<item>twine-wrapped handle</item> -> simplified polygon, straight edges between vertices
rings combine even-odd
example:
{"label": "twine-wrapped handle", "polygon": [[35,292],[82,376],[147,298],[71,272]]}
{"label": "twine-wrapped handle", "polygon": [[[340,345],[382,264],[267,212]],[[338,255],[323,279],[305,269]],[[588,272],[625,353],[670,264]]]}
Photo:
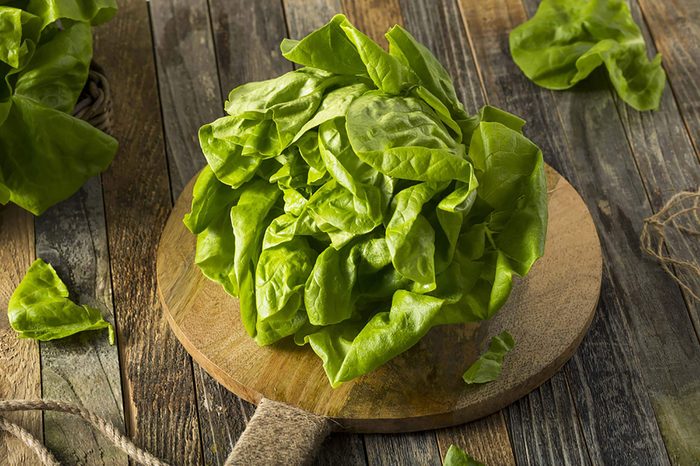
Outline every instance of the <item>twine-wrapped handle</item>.
{"label": "twine-wrapped handle", "polygon": [[258,405],[255,413],[249,422],[246,429],[238,440],[224,466],[293,465],[303,465],[311,463],[323,441],[330,434],[332,425],[330,419],[309,413],[289,405],[263,398]]}

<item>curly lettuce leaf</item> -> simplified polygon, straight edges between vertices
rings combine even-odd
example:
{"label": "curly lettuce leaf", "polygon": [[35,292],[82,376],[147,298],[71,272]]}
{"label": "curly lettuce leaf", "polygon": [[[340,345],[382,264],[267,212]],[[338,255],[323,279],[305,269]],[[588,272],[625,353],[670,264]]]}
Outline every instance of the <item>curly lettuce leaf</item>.
{"label": "curly lettuce leaf", "polygon": [[10,325],[17,333],[19,338],[28,338],[45,341],[63,338],[83,331],[108,329],[109,340],[110,344],[114,344],[115,335],[113,326],[103,318],[99,310],[85,305],[80,306],[68,299],[69,295],[67,288],[58,276],[52,266],[48,264],[41,259],[37,259],[31,266],[11,297],[8,306],[8,316]]}
{"label": "curly lettuce leaf", "polygon": [[592,71],[602,65],[606,68],[612,83],[620,98],[639,111],[657,109],[665,86],[665,74],[662,68],[660,55],[649,61],[643,37],[639,28],[633,19],[626,0],[589,0],[580,2],[569,0],[543,0],[533,18],[517,27],[510,34],[510,49],[514,60],[527,77],[539,85],[551,89],[567,89],[589,76]]}

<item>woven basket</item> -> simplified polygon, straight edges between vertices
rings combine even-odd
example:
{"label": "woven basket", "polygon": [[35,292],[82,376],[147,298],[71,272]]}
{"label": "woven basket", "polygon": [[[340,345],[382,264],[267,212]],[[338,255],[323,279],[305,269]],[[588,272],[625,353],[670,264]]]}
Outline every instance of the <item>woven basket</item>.
{"label": "woven basket", "polygon": [[111,134],[112,126],[112,104],[109,83],[101,66],[91,61],[88,79],[75,107],[72,115],[89,123],[107,134]]}

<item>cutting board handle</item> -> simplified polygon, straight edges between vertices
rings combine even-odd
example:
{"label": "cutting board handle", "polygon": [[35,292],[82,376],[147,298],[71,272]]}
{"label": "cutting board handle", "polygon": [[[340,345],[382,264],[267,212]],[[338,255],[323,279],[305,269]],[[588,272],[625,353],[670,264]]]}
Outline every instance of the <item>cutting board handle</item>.
{"label": "cutting board handle", "polygon": [[237,442],[227,460],[225,466],[292,465],[304,465],[312,462],[321,444],[331,431],[332,423],[328,418],[312,414],[286,404],[263,398],[259,403],[255,413],[248,423],[246,429]]}

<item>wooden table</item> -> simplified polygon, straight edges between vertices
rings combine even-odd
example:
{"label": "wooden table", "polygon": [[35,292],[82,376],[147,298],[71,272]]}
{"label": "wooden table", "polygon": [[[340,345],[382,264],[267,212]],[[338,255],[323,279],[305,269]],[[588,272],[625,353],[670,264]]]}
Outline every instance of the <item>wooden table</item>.
{"label": "wooden table", "polygon": [[[661,51],[669,79],[659,111],[638,113],[619,100],[602,72],[568,92],[552,92],[533,85],[517,70],[508,53],[507,32],[535,12],[537,0],[359,0],[238,0],[124,0],[117,18],[96,31],[96,58],[106,69],[112,85],[120,154],[101,179],[92,179],[78,194],[35,219],[15,207],[0,208],[0,308],[5,309],[10,294],[33,259],[40,256],[54,265],[78,300],[103,308],[117,327],[118,345],[110,347],[104,334],[88,334],[50,343],[17,340],[0,312],[0,398],[42,397],[78,402],[120,425],[141,445],[174,464],[221,464],[255,408],[227,392],[191,361],[162,318],[156,294],[154,249],[175,197],[204,162],[196,138],[197,127],[223,114],[223,102],[229,90],[241,83],[273,77],[293,69],[277,49],[283,36],[298,38],[327,21],[335,12],[344,11],[353,22],[378,40],[393,23],[402,23],[437,55],[454,77],[458,93],[470,112],[489,101],[527,119],[526,134],[542,147],[547,162],[563,173],[582,194],[596,221],[604,250],[604,280],[599,308],[589,334],[574,357],[548,382],[512,406],[483,420],[455,428],[401,435],[333,435],[325,445],[318,464],[439,464],[448,446],[454,442],[489,465],[528,464],[697,464],[700,460],[700,309],[638,246],[642,220],[658,210],[673,193],[700,186],[700,46],[700,3],[696,0],[632,0],[632,10],[652,49]],[[66,464],[126,465],[128,460],[80,421],[65,415],[26,413],[11,417],[41,437]],[[15,441],[0,436],[0,464],[37,464],[34,456]],[[676,245],[678,253],[691,254],[692,243]]]}

